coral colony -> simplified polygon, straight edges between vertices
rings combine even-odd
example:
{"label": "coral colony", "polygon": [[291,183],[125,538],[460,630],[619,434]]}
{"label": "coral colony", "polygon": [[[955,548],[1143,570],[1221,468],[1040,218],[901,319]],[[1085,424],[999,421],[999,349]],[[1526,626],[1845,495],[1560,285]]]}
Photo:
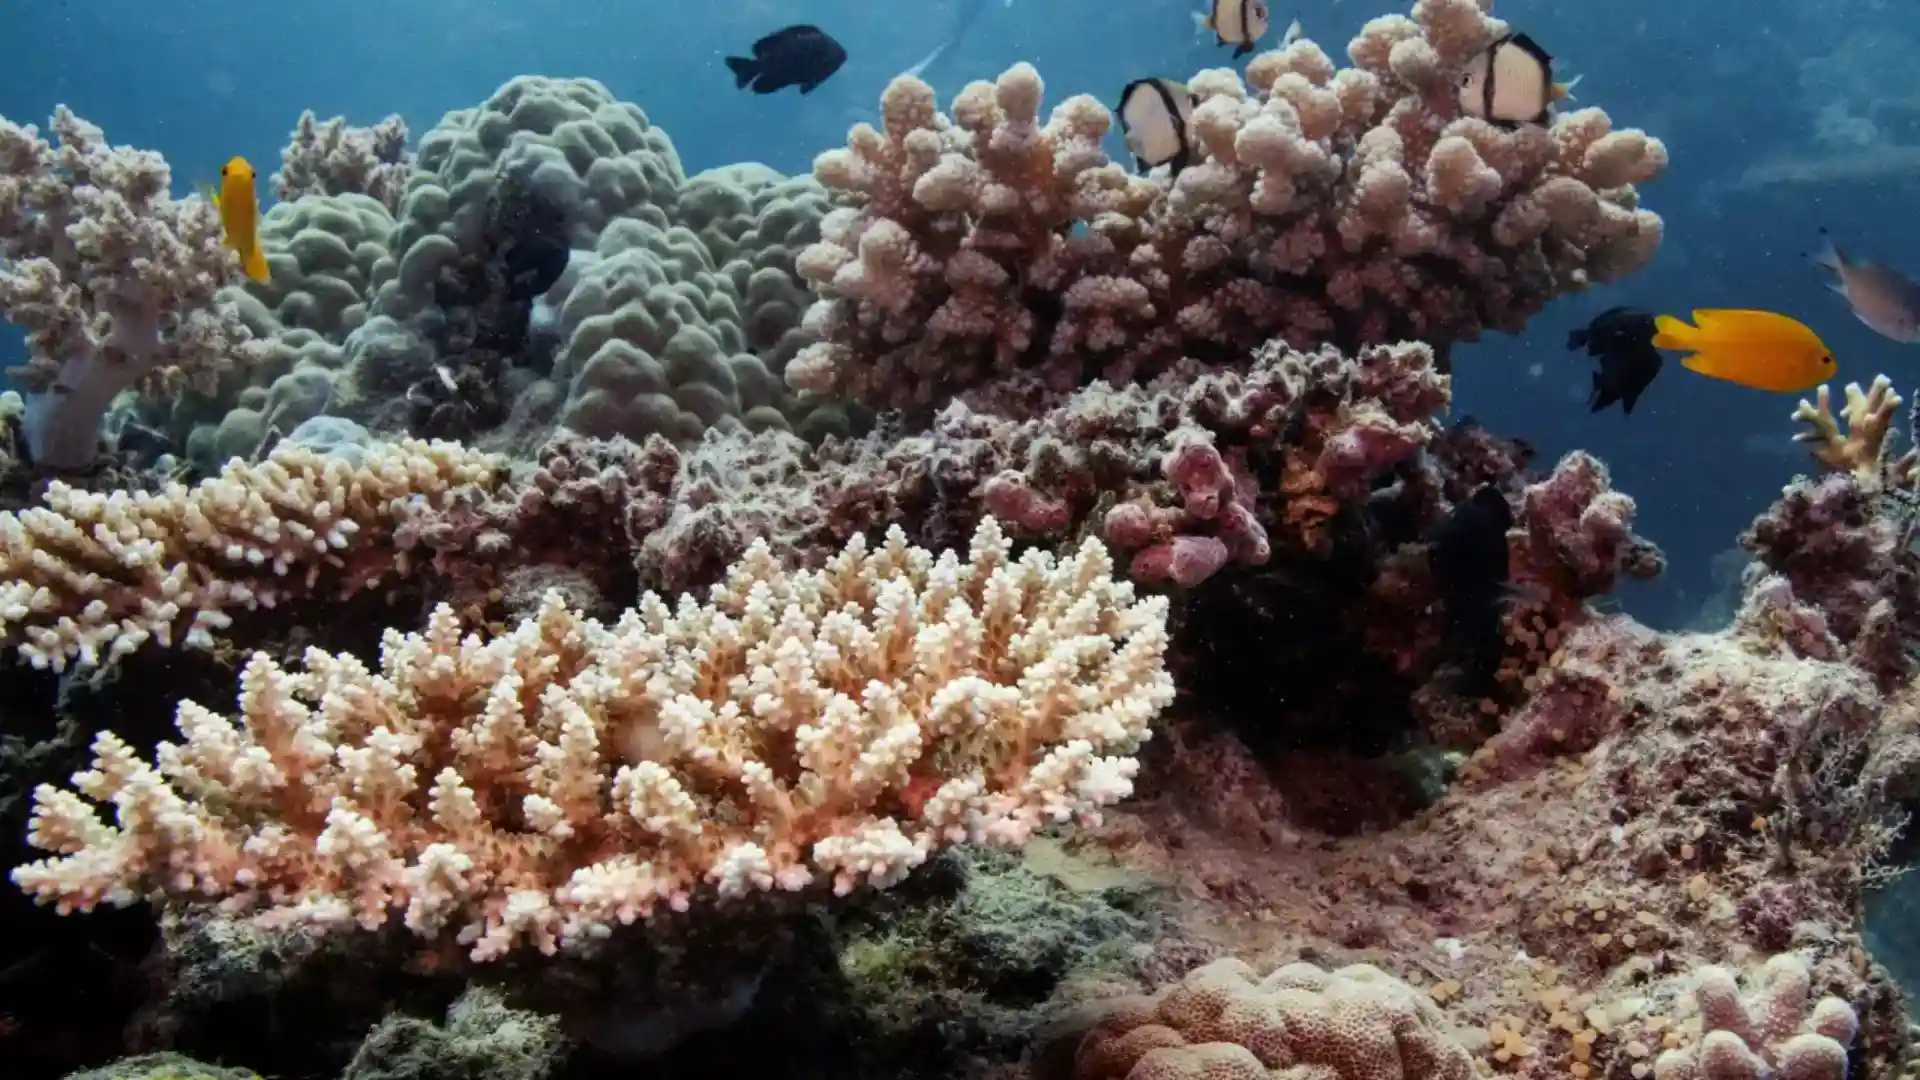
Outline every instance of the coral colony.
{"label": "coral colony", "polygon": [[[215,215],[156,156],[56,111],[50,142],[0,122],[0,314],[27,331],[31,357],[15,374],[16,483],[0,518],[0,630],[12,695],[125,701],[22,759],[44,782],[6,819],[31,936],[67,941],[104,917],[95,910],[149,903],[163,926],[160,1045],[269,1072],[329,1076],[379,1056],[393,1023],[516,1067],[482,1076],[542,1077],[586,1043],[628,1058],[689,1053],[686,1032],[732,1025],[812,1025],[792,1075],[1077,1078],[1896,1077],[1908,1053],[1903,998],[1861,943],[1866,891],[1920,793],[1914,473],[1888,432],[1901,404],[1885,381],[1801,406],[1818,475],[1795,482],[1741,540],[1755,561],[1728,629],[1657,634],[1589,603],[1664,561],[1632,528],[1635,506],[1590,454],[1535,468],[1526,449],[1466,422],[1449,422],[1449,346],[1516,330],[1553,298],[1633,273],[1662,239],[1635,186],[1656,178],[1666,149],[1597,108],[1509,129],[1460,115],[1450,88],[1460,69],[1505,28],[1472,0],[1420,0],[1410,16],[1377,18],[1347,47],[1350,67],[1305,39],[1191,80],[1195,161],[1176,180],[1107,159],[1110,112],[1073,96],[1043,115],[1043,83],[1025,63],[963,90],[940,112],[932,88],[899,77],[884,91],[880,127],[859,125],[799,179],[750,164],[685,175],[671,140],[593,81],[516,77],[478,108],[449,113],[415,151],[397,118],[368,131],[306,116],[273,183],[266,284],[242,284]],[[332,944],[397,978],[472,980],[445,1021],[359,1012],[361,1027],[238,1049],[200,1023],[208,942],[297,932],[312,965]],[[1488,485],[1513,508],[1489,693],[1463,694],[1427,538]],[[646,1019],[609,1025],[541,973],[600,959]],[[516,295],[513,252],[539,238],[574,251],[543,295]],[[0,1053],[80,1020],[50,1008],[0,1024]],[[133,696],[168,671],[170,730],[142,730]],[[792,944],[809,912],[837,913],[840,935],[809,953]],[[1007,935],[1046,938],[1011,1000]]]}

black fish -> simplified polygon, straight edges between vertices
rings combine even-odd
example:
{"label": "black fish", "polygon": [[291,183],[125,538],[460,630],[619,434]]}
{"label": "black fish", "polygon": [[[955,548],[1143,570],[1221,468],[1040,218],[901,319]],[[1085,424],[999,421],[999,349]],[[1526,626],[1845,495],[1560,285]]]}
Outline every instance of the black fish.
{"label": "black fish", "polygon": [[809,93],[836,72],[846,60],[845,48],[825,33],[812,25],[795,25],[763,37],[754,43],[751,57],[727,56],[725,62],[735,75],[737,88],[750,87],[756,94],[769,94],[789,86],[799,86],[803,95]]}
{"label": "black fish", "polygon": [[1510,565],[1506,535],[1514,520],[1506,496],[1490,483],[1477,489],[1434,530],[1429,550],[1429,569],[1447,610],[1448,643],[1460,653],[1465,693],[1482,694],[1492,691],[1501,653],[1500,605],[1506,596]]}
{"label": "black fish", "polygon": [[1613,307],[1599,314],[1585,327],[1569,332],[1567,348],[1574,351],[1584,350],[1600,362],[1592,377],[1593,387],[1588,402],[1591,411],[1598,412],[1619,401],[1625,414],[1630,415],[1639,398],[1661,370],[1663,359],[1652,343],[1656,331],[1654,317],[1650,312],[1628,307]]}
{"label": "black fish", "polygon": [[545,294],[553,287],[567,268],[571,253],[569,243],[550,236],[536,235],[531,237],[515,239],[501,258],[507,276],[507,300],[511,303],[526,301]]}

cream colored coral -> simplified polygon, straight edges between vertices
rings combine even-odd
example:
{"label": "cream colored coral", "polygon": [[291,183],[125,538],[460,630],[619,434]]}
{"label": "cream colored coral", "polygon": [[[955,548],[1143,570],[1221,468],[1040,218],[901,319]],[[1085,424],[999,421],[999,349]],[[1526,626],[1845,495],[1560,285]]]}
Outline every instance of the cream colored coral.
{"label": "cream colored coral", "polygon": [[1856,382],[1844,387],[1846,402],[1842,414],[1847,422],[1844,433],[1832,412],[1830,391],[1826,385],[1819,386],[1815,402],[1799,401],[1792,420],[1809,425],[1809,429],[1795,434],[1795,441],[1808,445],[1810,455],[1828,472],[1850,472],[1865,481],[1879,482],[1884,468],[1889,478],[1902,483],[1910,481],[1915,465],[1915,453],[1911,450],[1896,461],[1886,462],[1886,440],[1903,399],[1893,391],[1891,381],[1881,374],[1864,392]]}
{"label": "cream colored coral", "polygon": [[1324,1080],[1468,1080],[1476,1075],[1470,1056],[1446,1031],[1432,1000],[1378,968],[1361,963],[1329,972],[1307,963],[1286,964],[1263,978],[1242,961],[1229,958],[1208,963],[1153,997],[1117,1000],[1081,1041],[1075,1060],[1074,1080],[1267,1080],[1275,1076],[1310,1076]]}
{"label": "cream colored coral", "polygon": [[504,475],[504,461],[450,442],[407,440],[370,449],[356,462],[286,443],[261,462],[231,461],[219,475],[190,487],[175,482],[155,491],[87,492],[55,480],[37,507],[0,515],[0,636],[36,667],[63,670],[71,661],[87,667],[113,661],[149,642],[209,649],[237,611],[269,606],[313,592],[339,598],[408,571],[406,556],[391,545],[392,520],[403,499],[440,504],[468,485],[492,483]]}
{"label": "cream colored coral", "polygon": [[1823,997],[1809,1009],[1811,974],[1805,960],[1790,952],[1769,958],[1753,991],[1743,1000],[1732,972],[1712,965],[1695,971],[1694,997],[1698,1005],[1703,1035],[1697,1044],[1665,1052],[1655,1061],[1654,1080],[1749,1080],[1767,1075],[1803,1080],[1845,1080],[1848,1048],[1858,1031],[1858,1018],[1852,1007],[1839,998]]}
{"label": "cream colored coral", "polygon": [[[1046,327],[1020,300],[1035,287],[1061,295],[1079,280],[1079,269],[1095,253],[1114,251],[1113,236],[1131,236],[1159,188],[1108,161],[1099,147],[1112,122],[1106,107],[1086,94],[1068,98],[1039,120],[1044,84],[1032,66],[1022,62],[990,82],[971,82],[954,99],[951,120],[937,111],[932,88],[912,75],[895,78],[882,95],[883,130],[860,124],[850,133],[847,146],[816,158],[814,177],[859,207],[823,220],[821,238],[795,260],[798,271],[820,297],[808,311],[803,328],[816,338],[785,371],[789,385],[802,390],[893,396],[895,405],[926,403],[942,386],[1012,369]],[[1123,311],[1142,318],[1143,301],[1098,284],[1087,287],[1051,341],[1060,350],[1111,348],[1125,336],[1112,320]],[[1092,226],[1084,236],[1071,235],[1075,221]],[[1090,325],[1078,325],[1081,312],[1090,312]]]}
{"label": "cream colored coral", "polygon": [[[242,675],[237,720],[183,702],[178,743],[162,745],[150,767],[110,732],[95,740],[95,764],[67,789],[39,788],[28,841],[56,856],[14,870],[13,880],[36,898],[68,910],[138,901],[215,899],[278,924],[378,928],[396,913],[416,935],[452,937],[483,961],[525,944],[548,952],[589,942],[651,913],[776,889],[889,887],[942,846],[967,841],[1016,846],[1046,824],[1096,818],[1100,808],[1127,796],[1150,721],[1174,696],[1165,665],[1167,603],[1114,580],[1111,558],[1095,539],[1062,560],[1037,550],[1013,561],[1010,544],[989,518],[965,560],[910,547],[897,529],[872,551],[858,538],[820,570],[786,573],[759,541],[703,605],[685,597],[675,608],[650,593],[613,627],[579,616],[552,593],[536,617],[491,640],[466,634],[444,605],[420,634],[387,633],[377,674],[355,658],[310,650],[300,671],[256,653]],[[104,823],[87,799],[112,805],[118,824]]]}

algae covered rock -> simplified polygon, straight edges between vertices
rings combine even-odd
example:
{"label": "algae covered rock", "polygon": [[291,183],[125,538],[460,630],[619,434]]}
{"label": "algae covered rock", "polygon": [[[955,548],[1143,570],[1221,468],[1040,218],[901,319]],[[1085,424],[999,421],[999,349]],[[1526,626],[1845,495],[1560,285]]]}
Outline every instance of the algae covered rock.
{"label": "algae covered rock", "polygon": [[178,1053],[164,1052],[128,1058],[97,1068],[69,1074],[66,1080],[260,1080],[259,1076],[250,1070],[209,1065]]}
{"label": "algae covered rock", "polygon": [[471,988],[450,1007],[444,1023],[403,1015],[390,1015],[369,1034],[342,1076],[342,1080],[540,1080],[555,1073],[570,1047],[554,1018],[511,1008],[493,991],[480,987]]}

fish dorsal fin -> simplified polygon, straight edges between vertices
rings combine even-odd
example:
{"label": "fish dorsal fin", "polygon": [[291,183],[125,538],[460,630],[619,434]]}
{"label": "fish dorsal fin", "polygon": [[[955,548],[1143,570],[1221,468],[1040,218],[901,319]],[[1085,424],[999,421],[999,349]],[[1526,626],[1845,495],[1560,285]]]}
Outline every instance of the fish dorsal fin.
{"label": "fish dorsal fin", "polygon": [[1524,51],[1544,65],[1550,65],[1554,58],[1525,33],[1521,32],[1510,34],[1503,40]]}
{"label": "fish dorsal fin", "polygon": [[1794,340],[1815,340],[1813,332],[1796,320],[1774,312],[1752,309],[1696,309],[1692,313],[1696,326],[1723,341]]}

